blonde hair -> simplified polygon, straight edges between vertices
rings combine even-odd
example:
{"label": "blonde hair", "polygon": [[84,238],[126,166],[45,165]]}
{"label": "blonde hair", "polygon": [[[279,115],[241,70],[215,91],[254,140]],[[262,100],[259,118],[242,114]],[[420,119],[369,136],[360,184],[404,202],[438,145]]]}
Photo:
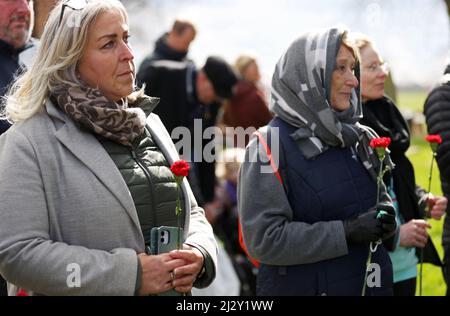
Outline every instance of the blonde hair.
{"label": "blonde hair", "polygon": [[351,50],[357,62],[359,62],[361,61],[360,52],[361,47],[358,47],[354,38],[353,39],[350,33],[345,32],[342,37],[342,39],[341,44]]}
{"label": "blonde hair", "polygon": [[253,63],[256,63],[256,59],[253,57],[249,55],[241,55],[236,59],[235,64],[234,66],[236,70],[240,75],[242,77],[243,77],[248,66]]}
{"label": "blonde hair", "polygon": [[374,46],[373,41],[366,35],[362,33],[354,32],[353,32],[348,35],[349,42],[350,41],[351,42],[353,46],[354,46],[360,51],[364,48],[368,46]]}
{"label": "blonde hair", "polygon": [[[88,0],[86,6],[81,10],[76,10],[66,6],[60,22],[60,18],[64,1],[60,1],[58,5],[51,11],[42,36],[36,59],[31,68],[18,78],[9,91],[6,98],[6,118],[11,121],[18,122],[26,120],[43,110],[45,101],[48,97],[58,86],[65,84],[78,87],[81,83],[77,75],[77,64],[81,57],[87,40],[89,28],[93,25],[98,15],[104,12],[113,10],[121,13],[128,24],[128,17],[125,9],[119,0]],[[142,89],[128,97],[135,98],[134,94],[138,93],[142,94]]]}

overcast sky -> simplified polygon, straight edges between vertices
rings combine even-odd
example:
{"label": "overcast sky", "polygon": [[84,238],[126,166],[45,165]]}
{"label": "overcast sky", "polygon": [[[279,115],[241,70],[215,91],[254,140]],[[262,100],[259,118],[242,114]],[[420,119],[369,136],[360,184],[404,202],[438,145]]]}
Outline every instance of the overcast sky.
{"label": "overcast sky", "polygon": [[265,82],[269,83],[276,62],[294,38],[303,31],[341,24],[346,26],[351,30],[365,33],[373,38],[383,56],[391,66],[395,80],[398,85],[419,85],[427,89],[435,83],[443,71],[446,58],[450,50],[450,27],[445,5],[443,0],[269,0],[136,0],[124,2],[128,8],[131,18],[131,30],[134,35],[131,41],[136,53],[137,66],[147,53],[151,52],[154,42],[164,31],[168,30],[176,17],[189,18],[197,25],[199,33],[191,48],[190,56],[200,67],[208,55],[216,54],[222,56],[232,63],[239,54],[246,52],[257,56]]}

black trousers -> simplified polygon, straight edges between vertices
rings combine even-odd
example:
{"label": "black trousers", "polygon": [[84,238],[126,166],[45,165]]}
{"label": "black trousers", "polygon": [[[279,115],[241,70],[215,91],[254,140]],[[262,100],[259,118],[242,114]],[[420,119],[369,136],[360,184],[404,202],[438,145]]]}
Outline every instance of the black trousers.
{"label": "black trousers", "polygon": [[409,279],[395,283],[394,284],[393,288],[394,296],[415,296],[416,288],[416,278],[411,278],[413,279]]}
{"label": "black trousers", "polygon": [[0,296],[7,296],[7,289],[6,282],[0,275]]}

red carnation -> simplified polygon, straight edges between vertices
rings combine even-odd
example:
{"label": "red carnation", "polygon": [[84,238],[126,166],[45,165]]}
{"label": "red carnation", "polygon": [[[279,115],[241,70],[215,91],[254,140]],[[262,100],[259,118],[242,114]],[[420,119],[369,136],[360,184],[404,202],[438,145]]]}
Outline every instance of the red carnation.
{"label": "red carnation", "polygon": [[379,147],[386,148],[390,145],[391,141],[392,140],[388,137],[382,137],[378,138],[373,138],[370,142],[370,146],[375,149],[376,148],[381,148]]}
{"label": "red carnation", "polygon": [[189,165],[186,161],[182,160],[179,160],[172,164],[172,165],[170,168],[174,175],[178,177],[187,177],[189,173],[190,166]]}
{"label": "red carnation", "polygon": [[28,296],[28,294],[25,290],[21,289],[17,292],[16,296]]}
{"label": "red carnation", "polygon": [[[426,192],[430,192],[431,188],[432,179],[433,171],[433,166],[434,160],[437,154],[437,150],[438,146],[442,143],[442,139],[440,135],[436,134],[431,134],[426,136],[426,141],[429,142],[430,146],[432,150],[432,156],[428,179],[428,191]],[[420,257],[419,255],[420,261],[419,259],[420,264],[419,285],[419,295],[422,296],[422,286],[423,270],[423,266],[424,252],[423,248],[420,248]]]}
{"label": "red carnation", "polygon": [[426,141],[428,141],[430,143],[435,143],[440,144],[442,143],[442,139],[440,135],[427,135],[426,137]]}

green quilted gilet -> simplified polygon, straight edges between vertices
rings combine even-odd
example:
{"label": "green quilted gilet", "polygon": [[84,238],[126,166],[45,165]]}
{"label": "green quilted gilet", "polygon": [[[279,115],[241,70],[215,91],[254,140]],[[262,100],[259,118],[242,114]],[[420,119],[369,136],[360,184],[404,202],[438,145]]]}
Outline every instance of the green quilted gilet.
{"label": "green quilted gilet", "polygon": [[[132,148],[119,144],[101,137],[97,137],[118,168],[127,185],[133,199],[138,215],[139,220],[146,245],[150,245],[150,231],[152,227],[164,226],[178,226],[175,213],[177,190],[177,186],[169,164],[163,154],[154,142],[149,131],[146,128],[144,135],[135,141]],[[183,210],[180,216],[180,222],[182,227],[184,227],[185,210],[184,198],[180,190],[181,205]]]}

